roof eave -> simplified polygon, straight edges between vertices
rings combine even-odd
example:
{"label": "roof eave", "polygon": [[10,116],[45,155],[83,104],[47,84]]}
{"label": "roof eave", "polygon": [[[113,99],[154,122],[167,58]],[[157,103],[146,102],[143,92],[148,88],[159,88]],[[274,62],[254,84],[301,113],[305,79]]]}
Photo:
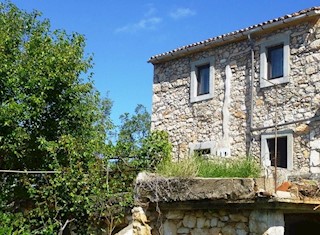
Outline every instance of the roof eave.
{"label": "roof eave", "polygon": [[210,41],[207,40],[202,43],[195,43],[196,45],[191,44],[181,49],[176,49],[176,51],[170,51],[162,55],[158,55],[151,57],[148,61],[149,63],[156,64],[166,61],[174,59],[182,56],[183,55],[201,51],[206,48],[211,47],[217,44],[225,43],[230,42],[234,40],[258,33],[271,28],[277,27],[280,25],[291,23],[305,18],[314,16],[320,14],[320,10],[316,9],[315,10],[309,11],[300,15],[295,16],[288,18],[283,18],[274,22],[269,23],[264,25],[260,24],[256,26],[252,26],[243,30],[236,31],[236,33],[224,36],[224,35],[219,36],[214,39]]}

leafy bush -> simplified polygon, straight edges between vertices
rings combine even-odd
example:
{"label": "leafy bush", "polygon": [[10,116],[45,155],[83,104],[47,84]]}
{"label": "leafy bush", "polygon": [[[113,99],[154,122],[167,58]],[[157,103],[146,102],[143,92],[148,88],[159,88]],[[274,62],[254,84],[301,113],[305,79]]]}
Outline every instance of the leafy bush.
{"label": "leafy bush", "polygon": [[0,212],[0,234],[3,235],[7,234],[22,235],[27,235],[31,234],[29,227],[25,223],[25,218],[24,218],[22,213],[11,213],[7,212],[7,213]]}

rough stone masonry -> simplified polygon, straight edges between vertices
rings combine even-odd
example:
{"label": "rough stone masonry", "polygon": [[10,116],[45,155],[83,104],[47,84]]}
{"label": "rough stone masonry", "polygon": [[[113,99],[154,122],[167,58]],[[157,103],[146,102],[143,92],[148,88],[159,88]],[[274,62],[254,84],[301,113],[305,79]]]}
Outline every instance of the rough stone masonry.
{"label": "rough stone masonry", "polygon": [[[319,126],[320,82],[320,26],[319,12],[314,16],[284,24],[277,24],[258,33],[252,33],[251,40],[243,36],[224,42],[220,42],[207,47],[177,56],[161,61],[161,55],[159,60],[150,60],[154,65],[152,123],[152,129],[168,131],[173,147],[174,159],[181,159],[191,154],[190,146],[200,146],[202,142],[212,144],[214,151],[210,154],[217,155],[222,152],[237,157],[243,157],[249,153],[262,163],[266,168],[270,167],[267,157],[261,155],[264,147],[261,141],[263,134],[274,133],[276,124],[278,133],[289,133],[292,137],[292,143],[288,143],[288,149],[293,149],[284,174],[297,174],[320,173],[320,130]],[[261,52],[263,45],[277,38],[280,35],[287,35],[289,41],[287,58],[289,66],[287,81],[277,85],[261,87]],[[199,102],[190,102],[191,74],[191,63],[210,57],[214,57],[214,64],[213,97]],[[251,72],[253,76],[253,91],[251,100],[250,87]],[[253,66],[251,56],[251,48],[253,48],[254,55]],[[252,121],[250,121],[250,114],[252,110]],[[231,74],[227,76],[228,67]]]}

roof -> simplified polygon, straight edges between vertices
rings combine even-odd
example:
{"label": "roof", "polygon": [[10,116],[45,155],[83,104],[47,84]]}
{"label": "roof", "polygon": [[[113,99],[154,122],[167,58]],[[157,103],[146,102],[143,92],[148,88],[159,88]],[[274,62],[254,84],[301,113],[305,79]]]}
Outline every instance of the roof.
{"label": "roof", "polygon": [[306,9],[290,14],[270,20],[257,24],[238,30],[218,36],[184,46],[177,48],[167,52],[155,55],[149,58],[148,62],[155,64],[165,61],[173,59],[188,53],[193,52],[199,51],[204,48],[210,47],[219,43],[226,42],[245,36],[267,29],[283,24],[295,21],[304,18],[320,14],[320,6],[317,6]]}

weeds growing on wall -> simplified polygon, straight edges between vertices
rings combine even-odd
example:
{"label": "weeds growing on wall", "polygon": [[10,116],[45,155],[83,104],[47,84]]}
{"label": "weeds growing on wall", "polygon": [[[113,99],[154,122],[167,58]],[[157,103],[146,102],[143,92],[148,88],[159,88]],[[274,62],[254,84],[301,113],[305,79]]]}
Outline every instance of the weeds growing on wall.
{"label": "weeds growing on wall", "polygon": [[222,158],[207,159],[200,156],[194,156],[181,160],[177,162],[168,161],[164,162],[158,166],[157,171],[158,174],[169,177],[194,177],[217,178],[221,178],[236,177],[243,178],[258,177],[260,174],[260,168],[259,164],[252,159],[248,158],[226,158],[228,159]]}

